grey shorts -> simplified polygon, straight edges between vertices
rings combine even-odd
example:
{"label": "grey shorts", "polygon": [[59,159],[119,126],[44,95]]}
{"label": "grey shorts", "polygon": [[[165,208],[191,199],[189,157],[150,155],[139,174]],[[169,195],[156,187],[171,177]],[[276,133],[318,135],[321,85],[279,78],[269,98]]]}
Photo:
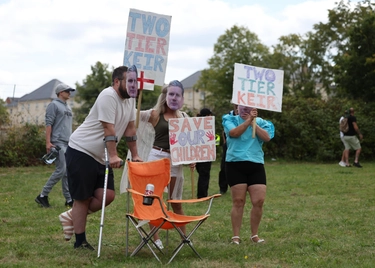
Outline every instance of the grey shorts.
{"label": "grey shorts", "polygon": [[343,139],[344,144],[345,148],[345,150],[354,149],[352,150],[357,150],[361,148],[360,142],[357,136],[344,136]]}

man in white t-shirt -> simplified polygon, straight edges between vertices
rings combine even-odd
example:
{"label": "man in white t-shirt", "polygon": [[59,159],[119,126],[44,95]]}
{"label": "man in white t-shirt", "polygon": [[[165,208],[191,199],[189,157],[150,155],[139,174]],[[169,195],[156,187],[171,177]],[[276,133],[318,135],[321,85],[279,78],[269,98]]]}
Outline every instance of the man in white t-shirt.
{"label": "man in white t-shirt", "polygon": [[106,195],[106,206],[110,204],[115,198],[113,168],[120,168],[122,164],[122,160],[118,157],[116,146],[119,139],[124,135],[127,142],[128,147],[132,154],[133,161],[142,161],[138,155],[136,144],[135,111],[136,111],[135,98],[138,92],[137,75],[137,70],[135,66],[129,68],[125,66],[121,66],[114,70],[112,76],[112,86],[105,89],[100,93],[85,120],[71,135],[66,153],[66,159],[69,187],[71,195],[74,200],[74,204],[72,209],[63,213],[58,216],[63,227],[65,239],[69,241],[75,232],[76,241],[73,248],[83,248],[95,250],[86,240],[86,235],[85,231],[86,225],[87,215],[100,210],[102,206],[106,168],[105,163],[105,146],[107,147],[109,163],[108,177]]}

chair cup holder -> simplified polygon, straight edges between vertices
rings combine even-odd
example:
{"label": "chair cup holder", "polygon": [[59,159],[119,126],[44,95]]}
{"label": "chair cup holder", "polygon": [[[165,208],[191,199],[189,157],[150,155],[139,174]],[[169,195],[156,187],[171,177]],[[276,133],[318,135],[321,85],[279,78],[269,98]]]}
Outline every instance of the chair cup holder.
{"label": "chair cup holder", "polygon": [[143,197],[143,205],[150,206],[153,204],[154,198],[155,197],[150,197],[147,196]]}

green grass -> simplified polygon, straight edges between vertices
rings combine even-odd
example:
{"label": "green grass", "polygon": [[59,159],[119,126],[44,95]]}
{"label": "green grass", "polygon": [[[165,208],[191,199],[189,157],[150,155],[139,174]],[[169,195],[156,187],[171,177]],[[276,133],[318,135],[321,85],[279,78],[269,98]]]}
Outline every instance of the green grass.
{"label": "green grass", "polygon": [[[185,247],[169,266],[174,267],[373,267],[375,262],[375,198],[374,191],[375,163],[362,163],[364,168],[343,168],[336,164],[290,163],[281,161],[269,162],[265,164],[268,181],[267,195],[259,235],[266,240],[266,244],[256,245],[250,242],[249,213],[251,205],[247,202],[241,233],[242,243],[238,246],[229,244],[232,235],[230,219],[231,198],[229,193],[215,200],[211,212],[211,216],[194,234],[193,243],[204,260],[198,259],[189,248]],[[52,207],[48,209],[38,207],[34,200],[53,170],[53,166],[22,168],[0,168],[0,267],[162,267],[147,249],[143,249],[136,257],[125,257],[126,218],[125,217],[127,194],[117,195],[115,201],[106,209],[101,258],[97,259],[97,253],[73,249],[73,241],[64,242],[58,215],[65,210],[63,197],[61,193],[61,184],[56,185],[49,197]],[[88,240],[96,249],[98,244],[100,213],[88,216],[87,233]],[[219,165],[215,162],[211,175],[210,194],[218,192],[217,178]],[[183,207],[187,214],[202,214],[206,207],[202,204]],[[186,167],[184,198],[191,198],[190,170]],[[168,254],[161,260],[166,263],[171,252],[178,241],[178,237],[175,232],[170,232],[170,245]],[[130,228],[130,248],[134,249],[139,239],[138,234]],[[115,172],[116,186],[118,190],[122,169]],[[165,245],[165,232],[161,231],[161,235]]]}

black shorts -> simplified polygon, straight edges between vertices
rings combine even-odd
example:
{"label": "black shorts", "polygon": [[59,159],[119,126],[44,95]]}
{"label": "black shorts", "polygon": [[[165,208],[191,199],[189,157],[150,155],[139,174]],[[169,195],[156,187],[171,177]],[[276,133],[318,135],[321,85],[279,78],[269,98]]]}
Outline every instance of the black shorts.
{"label": "black shorts", "polygon": [[[105,174],[105,166],[96,161],[95,159],[88,155],[72,148],[68,147],[65,154],[66,160],[68,181],[69,185],[69,189],[71,196],[74,200],[85,200],[93,196],[96,189],[104,188]],[[113,171],[111,167],[109,167],[108,174],[107,189],[114,190],[114,176]]]}
{"label": "black shorts", "polygon": [[259,163],[255,163],[248,161],[242,161],[240,162],[227,162],[225,167],[227,180],[229,186],[233,186],[237,184],[247,184],[248,186],[256,184],[262,184],[266,185],[266,175],[264,165]]}

